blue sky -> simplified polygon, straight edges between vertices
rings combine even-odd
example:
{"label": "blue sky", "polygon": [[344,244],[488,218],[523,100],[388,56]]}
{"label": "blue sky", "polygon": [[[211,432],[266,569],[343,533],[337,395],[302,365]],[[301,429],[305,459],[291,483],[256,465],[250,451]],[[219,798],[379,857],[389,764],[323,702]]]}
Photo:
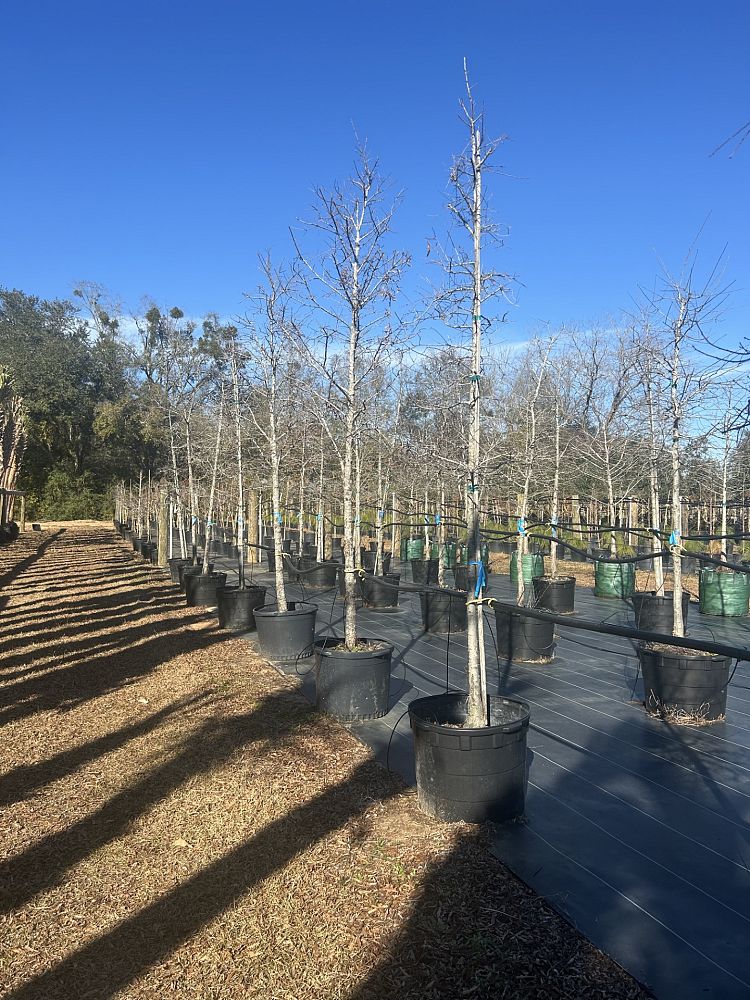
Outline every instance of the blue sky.
{"label": "blue sky", "polygon": [[414,255],[413,293],[429,270],[425,264],[426,237],[445,226],[445,186],[451,157],[465,142],[458,118],[464,55],[487,115],[487,132],[510,136],[498,157],[505,173],[491,178],[494,209],[511,231],[497,263],[522,282],[506,328],[508,338],[523,339],[534,329],[566,322],[588,324],[629,306],[638,284],[651,284],[662,260],[675,270],[701,226],[700,256],[708,268],[726,243],[726,277],[737,285],[723,324],[731,340],[750,329],[750,139],[734,158],[711,150],[750,117],[750,5],[746,2],[476,2],[289,3],[93,2],[5,4],[0,42],[0,105],[2,113],[0,284],[48,297],[66,296],[80,279],[102,282],[134,309],[143,294],[197,316],[212,309],[229,316],[242,307],[242,293],[256,287],[258,251],[289,255],[288,227],[307,214],[313,187],[347,175],[353,156],[353,125],[405,195],[396,219],[396,241]]}

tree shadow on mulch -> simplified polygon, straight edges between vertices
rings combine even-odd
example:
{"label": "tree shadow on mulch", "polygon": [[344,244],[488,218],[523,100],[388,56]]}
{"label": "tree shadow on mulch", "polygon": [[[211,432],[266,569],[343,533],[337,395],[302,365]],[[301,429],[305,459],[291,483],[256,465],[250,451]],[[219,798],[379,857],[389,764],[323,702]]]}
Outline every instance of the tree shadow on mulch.
{"label": "tree shadow on mulch", "polygon": [[[0,689],[0,704],[5,706],[0,712],[0,724],[29,717],[39,712],[54,710],[64,711],[133,683],[175,657],[224,641],[227,635],[216,629],[210,632],[188,630],[189,621],[202,621],[203,615],[156,623],[129,630],[129,634],[109,647],[99,639],[99,656],[88,655],[84,661],[66,665],[37,676],[20,680]],[[133,649],[133,641],[139,638],[146,639]],[[163,628],[163,632],[149,639],[157,628]]]}
{"label": "tree shadow on mulch", "polygon": [[18,766],[0,777],[0,805],[8,806],[29,797],[39,789],[72,773],[107,754],[122,748],[131,742],[155,731],[169,718],[179,713],[186,713],[195,708],[219,701],[212,690],[208,689],[193,696],[182,698],[165,706],[161,709],[134,723],[95,739],[83,743],[34,764]]}
{"label": "tree shadow on mulch", "polygon": [[[315,797],[287,813],[177,887],[57,965],[6,996],[6,1000],[67,1000],[80,995],[85,984],[87,997],[110,998],[171,953],[260,882],[285,866],[301,853],[367,809],[375,797],[381,801],[401,792],[401,784],[371,760],[360,765],[344,782],[333,783]],[[300,725],[317,723],[314,711],[296,696],[285,693],[268,697],[249,713],[208,722],[187,740],[170,761],[152,770],[144,779],[116,796],[97,812],[44,841],[0,868],[3,910],[8,911],[59,881],[70,867],[122,833],[131,822],[192,777],[227,760],[237,749],[255,741],[268,740],[270,725],[274,726],[274,740],[268,752],[278,748],[280,738],[299,736]]]}
{"label": "tree shadow on mulch", "polygon": [[[48,615],[37,614],[33,621],[15,628],[0,629],[0,654],[11,651],[18,646],[20,638],[30,642],[45,642],[114,626],[141,618],[144,612],[173,611],[184,606],[184,599],[180,594],[171,593],[144,599],[141,591],[134,590],[115,594],[110,597],[98,598],[83,603],[79,614],[66,616],[63,624],[53,628]],[[3,660],[0,670],[7,666],[7,660]]]}
{"label": "tree shadow on mulch", "polygon": [[35,563],[44,558],[48,548],[65,533],[65,529],[60,529],[43,540],[36,549],[30,555],[14,564],[11,568],[0,576],[0,610],[8,604],[8,596],[4,593],[10,585],[19,577],[30,569]]}

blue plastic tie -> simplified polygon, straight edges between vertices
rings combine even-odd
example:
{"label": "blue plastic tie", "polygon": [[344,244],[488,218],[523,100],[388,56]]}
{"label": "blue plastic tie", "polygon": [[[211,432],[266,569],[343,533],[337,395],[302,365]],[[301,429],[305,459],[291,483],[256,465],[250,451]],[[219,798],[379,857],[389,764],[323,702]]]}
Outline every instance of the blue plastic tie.
{"label": "blue plastic tie", "polygon": [[679,544],[680,535],[680,531],[673,530],[671,534],[670,533],[669,544],[671,546],[675,546]]}
{"label": "blue plastic tie", "polygon": [[436,514],[435,517],[435,524],[438,525],[441,523],[441,518],[440,514]]}
{"label": "blue plastic tie", "polygon": [[522,516],[517,519],[517,529],[519,534],[523,536],[525,535],[525,520]]}
{"label": "blue plastic tie", "polygon": [[283,519],[281,513],[276,511],[275,516],[276,520],[279,525],[283,524]]}
{"label": "blue plastic tie", "polygon": [[486,586],[486,572],[483,560],[477,561],[470,561],[469,566],[477,566],[477,581],[474,595],[475,599],[479,597],[483,588]]}

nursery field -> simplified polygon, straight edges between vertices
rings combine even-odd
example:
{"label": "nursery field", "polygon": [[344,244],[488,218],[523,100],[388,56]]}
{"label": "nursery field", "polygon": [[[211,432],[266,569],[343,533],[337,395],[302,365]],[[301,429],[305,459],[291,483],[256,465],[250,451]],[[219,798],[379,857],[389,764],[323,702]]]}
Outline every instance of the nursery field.
{"label": "nursery field", "polygon": [[160,571],[141,563],[106,525],[80,522],[46,525],[0,551],[0,720],[3,726],[0,831],[0,996],[15,1000],[191,997],[340,998],[539,997],[640,998],[647,993],[491,855],[486,835],[471,826],[439,824],[417,812],[414,793],[347,730],[315,712],[299,691],[299,677],[284,677],[256,655],[252,642],[222,634],[212,614],[190,607]]}
{"label": "nursery field", "polygon": [[[750,885],[746,860],[750,829],[747,774],[750,768],[750,670],[740,661],[729,683],[726,721],[704,726],[679,725],[648,716],[643,709],[644,691],[633,640],[557,625],[554,658],[550,663],[511,663],[495,655],[494,614],[486,612],[486,638],[489,690],[525,700],[532,710],[528,741],[529,787],[524,821],[496,826],[490,842],[497,856],[663,1000],[695,1000],[708,994],[739,999],[750,995],[750,964],[745,943]],[[410,783],[414,781],[414,750],[406,710],[412,699],[465,687],[466,633],[424,634],[417,593],[402,593],[398,611],[359,610],[361,633],[386,640],[395,646],[389,714],[381,720],[356,723],[353,730]],[[693,601],[687,618],[690,637],[750,647],[748,619],[702,615]],[[576,593],[577,618],[617,625],[632,625],[633,609],[623,600],[597,598],[584,585]],[[341,602],[332,592],[306,594],[319,605],[318,631],[341,632]],[[488,596],[513,601],[514,591],[505,572],[490,575]],[[300,675],[309,698],[316,697],[313,676],[303,661],[289,672]],[[563,563],[564,569],[587,581],[585,564]],[[638,588],[653,586],[646,572],[638,575]],[[507,571],[507,557],[497,556],[493,566]],[[696,578],[687,576],[687,590],[698,591]]]}

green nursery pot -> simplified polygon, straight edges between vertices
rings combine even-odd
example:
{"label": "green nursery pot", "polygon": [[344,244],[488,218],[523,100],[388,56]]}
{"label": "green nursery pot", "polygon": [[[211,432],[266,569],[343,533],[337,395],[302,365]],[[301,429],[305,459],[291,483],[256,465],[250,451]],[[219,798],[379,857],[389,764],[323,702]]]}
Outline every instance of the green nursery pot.
{"label": "green nursery pot", "polygon": [[732,572],[717,572],[713,569],[706,568],[699,572],[699,611],[704,614],[729,617],[743,616],[748,613],[750,594],[750,578],[746,573]]}
{"label": "green nursery pot", "polygon": [[635,591],[635,564],[631,563],[622,564],[601,562],[597,561],[595,565],[595,582],[594,595],[600,597],[607,597],[622,598],[630,596]]}
{"label": "green nursery pot", "polygon": [[424,559],[424,540],[420,538],[407,539],[406,556],[407,561],[414,559]]}
{"label": "green nursery pot", "polygon": [[[542,555],[538,554],[525,554],[522,558],[522,574],[524,584],[531,585],[533,578],[544,575],[544,559]],[[512,583],[517,583],[517,550],[511,553],[510,564],[510,579]]]}

